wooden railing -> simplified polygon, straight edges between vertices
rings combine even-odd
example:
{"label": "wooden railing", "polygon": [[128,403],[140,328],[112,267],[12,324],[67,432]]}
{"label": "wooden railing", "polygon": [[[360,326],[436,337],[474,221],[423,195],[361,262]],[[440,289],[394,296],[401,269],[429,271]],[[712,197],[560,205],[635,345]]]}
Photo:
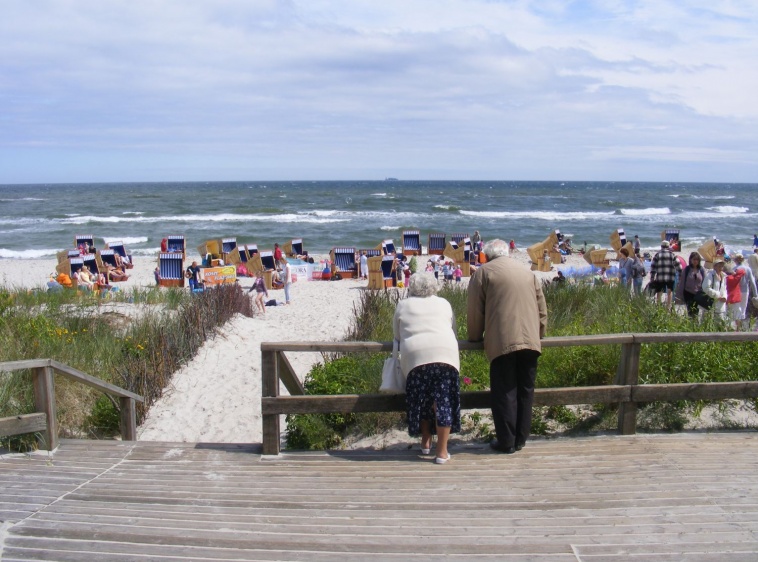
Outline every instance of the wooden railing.
{"label": "wooden railing", "polygon": [[[660,401],[737,399],[758,397],[758,381],[710,383],[660,384],[639,385],[639,364],[641,344],[709,342],[758,342],[758,332],[727,332],[722,333],[650,333],[557,337],[547,338],[542,341],[543,348],[597,345],[621,345],[621,353],[614,384],[605,386],[535,389],[535,405],[573,405],[577,404],[618,403],[618,432],[625,435],[636,433],[637,403]],[[387,352],[392,350],[392,342],[265,342],[261,344],[262,356],[262,397],[261,401],[263,454],[274,455],[280,453],[280,414],[382,412],[405,412],[405,396],[377,394],[367,395],[305,395],[303,388],[286,357],[285,352]],[[461,409],[490,408],[490,391],[461,392]],[[459,350],[482,350],[483,344],[459,341]],[[285,385],[291,396],[279,396],[279,381]]]}
{"label": "wooden railing", "polygon": [[135,441],[137,437],[136,428],[136,402],[144,402],[143,397],[118,387],[66,365],[50,359],[36,359],[8,362],[0,362],[0,373],[22,370],[31,370],[34,390],[35,413],[4,418],[0,419],[0,436],[9,436],[27,433],[40,433],[39,448],[53,451],[58,445],[58,428],[56,417],[54,377],[55,373],[113,396],[118,397],[120,405],[120,430],[123,441]]}

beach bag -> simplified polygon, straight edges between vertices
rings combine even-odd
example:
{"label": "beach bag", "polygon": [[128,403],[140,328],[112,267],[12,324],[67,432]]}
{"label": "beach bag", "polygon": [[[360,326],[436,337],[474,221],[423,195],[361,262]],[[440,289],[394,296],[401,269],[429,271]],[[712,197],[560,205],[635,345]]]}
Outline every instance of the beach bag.
{"label": "beach bag", "polygon": [[694,295],[694,300],[698,306],[706,310],[710,310],[714,303],[714,299],[701,290]]}
{"label": "beach bag", "polygon": [[632,278],[643,278],[646,276],[646,272],[644,264],[640,260],[636,260],[632,265]]}
{"label": "beach bag", "polygon": [[393,348],[392,355],[384,361],[382,373],[382,382],[379,391],[383,393],[405,393],[405,378],[402,373],[398,350],[399,341],[395,339],[393,342]]}

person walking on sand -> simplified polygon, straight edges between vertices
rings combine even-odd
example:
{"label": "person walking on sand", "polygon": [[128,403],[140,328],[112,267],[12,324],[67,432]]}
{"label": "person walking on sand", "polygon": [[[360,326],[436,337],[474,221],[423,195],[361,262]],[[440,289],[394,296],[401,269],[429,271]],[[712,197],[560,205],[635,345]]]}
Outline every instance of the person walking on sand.
{"label": "person walking on sand", "polygon": [[655,254],[651,263],[651,279],[652,287],[656,295],[657,302],[660,304],[661,300],[661,293],[666,292],[666,306],[670,311],[672,306],[672,295],[677,275],[681,273],[682,268],[680,262],[669,248],[670,244],[667,240],[662,240],[660,251]]}
{"label": "person walking on sand", "polygon": [[726,316],[727,300],[726,276],[724,273],[725,264],[724,259],[720,257],[716,257],[713,262],[713,269],[707,273],[703,282],[702,288],[705,293],[714,300],[713,309],[715,315],[723,318]]}
{"label": "person walking on sand", "polygon": [[264,296],[265,298],[269,297],[262,271],[259,270],[255,272],[255,278],[253,284],[249,290],[249,292],[255,291],[255,295],[254,304],[263,315],[266,312],[265,307]]}
{"label": "person walking on sand", "polygon": [[360,271],[362,279],[368,279],[368,258],[365,251],[362,251],[360,257]]}
{"label": "person walking on sand", "polygon": [[741,300],[735,311],[735,318],[737,325],[737,329],[742,329],[744,330],[749,328],[749,319],[747,315],[749,298],[758,296],[758,289],[755,278],[750,267],[744,264],[744,257],[741,253],[737,253],[732,256],[735,263],[735,271],[743,271],[744,273],[740,281],[740,286]]}
{"label": "person walking on sand", "polygon": [[547,308],[540,278],[508,257],[508,243],[497,239],[485,244],[483,250],[488,260],[469,280],[467,307],[468,341],[484,341],[484,351],[490,363],[491,406],[497,439],[490,444],[493,449],[508,454],[514,453],[524,447],[530,433],[533,401],[538,359],[541,353],[541,340],[545,335],[547,324]]}

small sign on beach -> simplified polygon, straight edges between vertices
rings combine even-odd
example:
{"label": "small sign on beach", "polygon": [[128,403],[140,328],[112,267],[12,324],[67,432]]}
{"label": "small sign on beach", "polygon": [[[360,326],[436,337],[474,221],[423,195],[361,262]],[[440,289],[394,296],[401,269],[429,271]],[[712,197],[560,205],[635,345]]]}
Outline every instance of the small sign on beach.
{"label": "small sign on beach", "polygon": [[236,270],[234,266],[221,266],[223,267],[202,268],[202,279],[205,287],[223,284],[236,283]]}

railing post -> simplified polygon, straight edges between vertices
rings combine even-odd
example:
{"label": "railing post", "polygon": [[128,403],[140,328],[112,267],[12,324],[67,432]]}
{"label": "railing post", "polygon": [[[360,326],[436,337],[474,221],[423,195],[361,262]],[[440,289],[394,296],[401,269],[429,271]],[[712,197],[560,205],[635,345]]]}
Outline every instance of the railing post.
{"label": "railing post", "polygon": [[[617,384],[635,386],[639,383],[639,363],[641,344],[637,343],[622,344],[622,350],[619,368],[617,374]],[[630,393],[630,401],[619,403],[618,422],[618,432],[623,435],[631,435],[636,433],[636,423],[637,403],[631,400],[632,393]]]}
{"label": "railing post", "polygon": [[136,418],[136,403],[134,399],[130,397],[119,397],[120,409],[120,428],[121,436],[123,441],[137,441]]}
{"label": "railing post", "polygon": [[58,447],[58,431],[55,402],[54,387],[54,373],[52,367],[46,366],[32,369],[35,406],[35,411],[46,413],[46,430],[43,437],[39,440],[40,448],[45,448],[51,452]]}
{"label": "railing post", "polygon": [[[277,355],[277,351],[266,350],[262,350],[262,369],[261,373],[262,379],[262,397],[279,397],[279,379]],[[262,442],[264,455],[278,455],[280,452],[280,419],[278,414],[262,415]]]}

